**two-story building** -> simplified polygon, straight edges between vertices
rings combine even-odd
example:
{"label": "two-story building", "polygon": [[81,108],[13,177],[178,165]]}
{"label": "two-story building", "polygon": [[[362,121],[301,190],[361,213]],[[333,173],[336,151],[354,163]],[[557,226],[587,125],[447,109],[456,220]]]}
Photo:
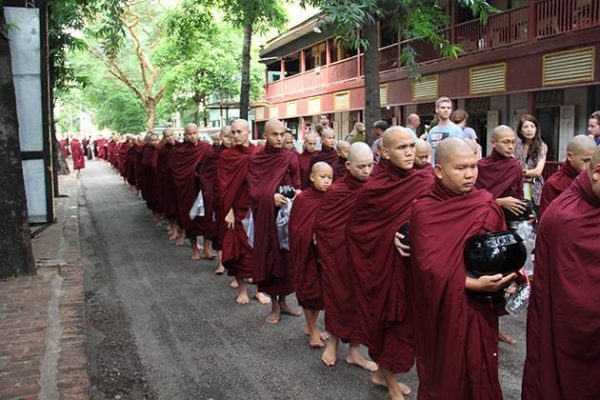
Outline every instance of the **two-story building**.
{"label": "two-story building", "polygon": [[[499,124],[516,125],[517,118],[526,113],[534,114],[540,122],[543,138],[549,147],[549,161],[563,158],[569,137],[586,132],[588,115],[595,109],[600,109],[600,73],[597,63],[600,46],[600,0],[499,0],[489,2],[501,11],[490,17],[486,25],[473,17],[469,10],[458,6],[456,1],[440,0],[440,5],[446,9],[452,23],[443,33],[451,43],[459,44],[464,52],[456,59],[448,59],[441,56],[434,46],[425,41],[405,42],[384,20],[379,23],[380,96],[383,116],[391,123],[404,125],[407,114],[418,113],[424,126],[433,118],[435,98],[446,95],[455,101],[455,107],[467,110],[470,115],[469,125],[475,129],[485,152],[490,152],[489,131]],[[260,51],[261,61],[267,65],[264,101],[255,104],[255,132],[262,132],[265,120],[275,117],[282,119],[300,141],[311,125],[317,124],[319,114],[328,114],[340,139],[351,130],[354,123],[363,119],[364,102],[363,54],[336,44],[333,33],[325,28],[324,15],[318,14],[266,43]],[[402,48],[409,44],[416,50],[422,79],[414,82],[398,60]]]}

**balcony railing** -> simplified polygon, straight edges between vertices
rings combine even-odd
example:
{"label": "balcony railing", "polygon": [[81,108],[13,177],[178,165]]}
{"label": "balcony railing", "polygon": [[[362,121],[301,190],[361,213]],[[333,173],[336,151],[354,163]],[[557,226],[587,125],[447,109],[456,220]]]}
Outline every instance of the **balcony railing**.
{"label": "balcony railing", "polygon": [[[490,16],[485,26],[478,19],[455,25],[442,31],[442,35],[452,43],[460,45],[464,55],[510,46],[528,41],[530,37],[530,28],[535,39],[542,39],[556,35],[581,30],[600,25],[600,0],[538,0],[534,6],[534,20],[530,21],[529,5],[509,10]],[[268,84],[267,98],[275,97],[309,90],[358,78],[363,75],[362,54],[308,71]],[[400,67],[399,57],[402,46],[409,45],[415,50],[418,64],[442,60],[443,56],[435,46],[426,40],[415,39],[380,48],[379,53],[379,61],[380,71],[392,70]]]}

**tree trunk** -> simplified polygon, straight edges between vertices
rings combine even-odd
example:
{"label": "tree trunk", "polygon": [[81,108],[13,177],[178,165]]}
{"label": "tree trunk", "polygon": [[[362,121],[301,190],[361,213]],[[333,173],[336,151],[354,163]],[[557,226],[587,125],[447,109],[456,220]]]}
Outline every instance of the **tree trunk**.
{"label": "tree trunk", "polygon": [[147,132],[152,132],[154,131],[156,112],[156,101],[153,99],[147,99],[145,102],[145,108],[147,116],[147,121],[146,126]]}
{"label": "tree trunk", "polygon": [[243,41],[242,64],[241,84],[240,101],[240,118],[248,120],[249,109],[250,105],[250,68],[251,52],[252,28],[252,22],[247,22],[243,30]]}
{"label": "tree trunk", "polygon": [[[12,75],[9,41],[0,33],[0,171],[3,171],[0,175],[0,279],[25,273],[36,274],[36,269],[31,246],[30,230],[28,222],[27,206],[21,159],[15,93]],[[0,27],[5,24],[3,7],[0,6]]]}
{"label": "tree trunk", "polygon": [[365,88],[365,124],[367,128],[366,133],[366,140],[368,144],[372,144],[375,139],[371,128],[374,122],[381,119],[380,90],[379,67],[378,37],[377,26],[377,21],[366,23],[363,29],[363,34],[368,44],[363,57]]}

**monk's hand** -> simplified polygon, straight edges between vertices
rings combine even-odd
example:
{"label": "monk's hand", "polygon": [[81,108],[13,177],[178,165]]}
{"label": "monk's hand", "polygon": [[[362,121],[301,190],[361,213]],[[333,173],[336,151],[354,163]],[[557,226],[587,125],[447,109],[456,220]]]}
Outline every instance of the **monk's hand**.
{"label": "monk's hand", "polygon": [[316,247],[317,244],[317,241],[316,234],[313,234],[312,241],[313,239],[313,243]]}
{"label": "monk's hand", "polygon": [[524,202],[520,200],[513,197],[503,197],[505,198],[500,198],[496,200],[497,204],[506,209],[512,213],[516,215],[520,215],[524,213],[526,208]]}
{"label": "monk's hand", "polygon": [[274,199],[275,205],[276,207],[280,207],[286,205],[288,201],[288,199],[284,196],[281,194],[277,193],[275,194],[274,195]]}
{"label": "monk's hand", "polygon": [[396,231],[394,238],[394,244],[397,250],[402,257],[410,257],[410,247],[402,243],[401,240],[405,238],[406,237],[402,234]]}
{"label": "monk's hand", "polygon": [[227,223],[227,228],[230,229],[234,229],[235,223],[235,218],[233,209],[230,209],[228,213],[225,218],[225,222]]}
{"label": "monk's hand", "polygon": [[512,273],[508,275],[503,277],[502,274],[490,275],[483,275],[478,278],[473,278],[467,277],[466,284],[466,288],[473,291],[484,292],[497,292],[503,288],[511,282],[517,277],[517,273]]}

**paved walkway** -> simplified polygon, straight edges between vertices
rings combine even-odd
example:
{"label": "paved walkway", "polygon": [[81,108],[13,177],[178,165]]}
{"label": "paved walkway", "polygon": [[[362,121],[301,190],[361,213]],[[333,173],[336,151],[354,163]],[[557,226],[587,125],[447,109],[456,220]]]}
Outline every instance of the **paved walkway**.
{"label": "paved walkway", "polygon": [[59,179],[61,197],[56,202],[57,222],[39,233],[32,241],[35,258],[39,268],[37,275],[0,281],[0,380],[0,399],[89,399],[89,380],[87,370],[83,282],[83,268],[80,255],[78,206],[79,196],[79,182],[72,176],[64,176]]}

